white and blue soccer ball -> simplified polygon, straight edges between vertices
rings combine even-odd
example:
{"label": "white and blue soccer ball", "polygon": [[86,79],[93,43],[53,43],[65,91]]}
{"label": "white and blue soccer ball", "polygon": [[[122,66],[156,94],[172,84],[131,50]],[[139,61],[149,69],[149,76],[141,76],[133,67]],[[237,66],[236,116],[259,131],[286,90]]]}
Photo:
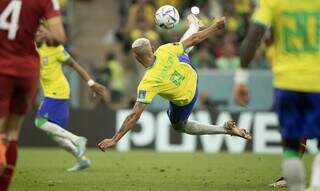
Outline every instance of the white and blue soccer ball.
{"label": "white and blue soccer ball", "polygon": [[162,6],[156,11],[155,16],[155,21],[157,25],[161,28],[166,29],[171,29],[175,27],[179,22],[180,18],[179,13],[176,8],[170,5],[165,5],[163,6]]}

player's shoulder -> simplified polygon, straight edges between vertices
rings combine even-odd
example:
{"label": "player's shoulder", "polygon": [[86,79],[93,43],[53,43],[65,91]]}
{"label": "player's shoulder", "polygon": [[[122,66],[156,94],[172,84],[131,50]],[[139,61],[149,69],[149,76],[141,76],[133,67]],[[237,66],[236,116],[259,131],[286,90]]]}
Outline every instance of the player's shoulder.
{"label": "player's shoulder", "polygon": [[159,46],[157,50],[168,50],[180,47],[181,46],[181,42],[176,42],[172,43],[169,43]]}
{"label": "player's shoulder", "polygon": [[256,8],[267,6],[268,7],[273,7],[281,2],[281,0],[258,0],[257,3]]}

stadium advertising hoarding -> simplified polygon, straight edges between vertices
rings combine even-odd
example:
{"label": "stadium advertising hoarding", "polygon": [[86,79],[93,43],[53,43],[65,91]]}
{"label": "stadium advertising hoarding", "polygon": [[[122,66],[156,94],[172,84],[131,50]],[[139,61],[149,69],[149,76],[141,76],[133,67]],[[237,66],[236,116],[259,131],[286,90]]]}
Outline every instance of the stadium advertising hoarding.
{"label": "stadium advertising hoarding", "polygon": [[[244,112],[238,113],[222,112],[212,113],[205,110],[195,111],[190,118],[196,120],[206,123],[221,124],[228,120],[234,119],[239,126],[246,129],[252,133],[253,137],[253,141],[246,141],[240,138],[223,135],[212,135],[196,136],[178,133],[173,130],[170,126],[166,111],[145,111],[133,131],[129,133],[117,144],[116,149],[123,152],[136,148],[144,148],[153,149],[158,152],[190,152],[201,151],[209,153],[225,152],[234,153],[242,153],[247,151],[251,151],[255,153],[279,153],[282,151],[281,146],[281,139],[278,128],[278,121],[274,112]],[[130,110],[107,111],[96,111],[76,110],[71,113],[71,117],[69,125],[71,130],[77,134],[85,136],[89,139],[88,145],[94,147],[101,140],[106,137],[111,137],[114,133],[116,129],[119,129],[125,117],[129,114]],[[24,146],[51,146],[53,145],[42,132],[34,127],[32,121],[34,114],[28,117],[24,126],[20,143]],[[316,151],[316,143],[311,141],[308,144],[308,149],[311,153]]]}

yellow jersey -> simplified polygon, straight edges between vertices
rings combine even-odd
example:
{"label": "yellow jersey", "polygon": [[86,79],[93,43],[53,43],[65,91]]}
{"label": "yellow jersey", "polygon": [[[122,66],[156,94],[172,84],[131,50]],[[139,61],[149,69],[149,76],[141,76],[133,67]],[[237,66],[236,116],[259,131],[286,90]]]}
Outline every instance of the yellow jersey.
{"label": "yellow jersey", "polygon": [[153,65],[146,69],[146,71],[138,87],[137,92],[137,101],[144,103],[151,103],[153,98],[158,95],[170,101],[179,106],[184,106],[191,102],[195,94],[197,86],[197,74],[195,70],[191,66],[191,65],[183,62],[179,62],[179,58],[178,57],[184,53],[184,49],[182,43],[169,43],[159,47],[154,54],[155,58]]}
{"label": "yellow jersey", "polygon": [[40,81],[45,97],[60,99],[69,99],[70,93],[70,89],[69,84],[63,72],[62,68],[62,64],[70,58],[70,55],[65,51],[63,46],[61,45],[57,47],[50,47],[44,44],[36,50],[38,51],[41,58]]}
{"label": "yellow jersey", "polygon": [[276,88],[285,89],[296,91],[309,92],[320,92],[320,0],[261,0],[252,18],[253,22],[260,24],[267,27],[271,26],[274,33],[275,50],[272,68],[274,76],[274,85]]}

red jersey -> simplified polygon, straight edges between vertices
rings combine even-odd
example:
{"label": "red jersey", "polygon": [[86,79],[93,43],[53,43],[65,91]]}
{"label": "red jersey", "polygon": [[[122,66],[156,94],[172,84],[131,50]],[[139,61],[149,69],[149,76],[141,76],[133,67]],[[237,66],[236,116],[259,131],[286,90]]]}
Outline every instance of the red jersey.
{"label": "red jersey", "polygon": [[35,35],[41,18],[48,19],[59,15],[59,7],[58,0],[0,0],[0,74],[19,76],[27,76],[38,75],[40,66],[39,61],[39,56],[35,48]]}

